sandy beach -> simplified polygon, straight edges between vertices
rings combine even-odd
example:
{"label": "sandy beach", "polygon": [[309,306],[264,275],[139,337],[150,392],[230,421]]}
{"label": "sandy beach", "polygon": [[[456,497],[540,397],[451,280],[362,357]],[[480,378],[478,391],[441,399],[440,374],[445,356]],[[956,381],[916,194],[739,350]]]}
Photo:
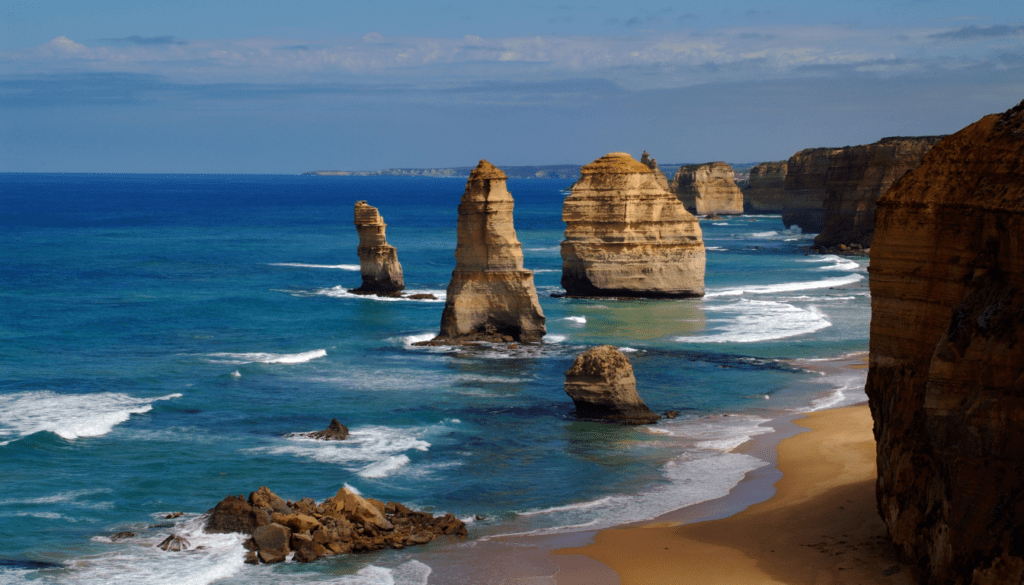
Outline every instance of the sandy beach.
{"label": "sandy beach", "polygon": [[583,582],[585,573],[597,574],[593,564],[582,560],[591,558],[614,570],[622,584],[812,584],[915,583],[910,565],[900,564],[885,537],[885,528],[877,513],[874,499],[875,455],[871,416],[866,404],[812,413],[793,422],[810,430],[784,440],[778,446],[778,469],[782,472],[774,497],[727,518],[691,524],[660,522],[600,531],[591,545],[554,552],[562,569],[555,578],[560,585]]}

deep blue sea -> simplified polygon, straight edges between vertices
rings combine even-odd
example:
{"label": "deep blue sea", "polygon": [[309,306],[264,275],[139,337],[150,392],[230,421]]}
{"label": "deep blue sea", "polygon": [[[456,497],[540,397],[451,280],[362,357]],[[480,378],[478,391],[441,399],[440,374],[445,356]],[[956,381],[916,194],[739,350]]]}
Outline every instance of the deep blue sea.
{"label": "deep blue sea", "polygon": [[[435,583],[427,552],[467,546],[499,535],[597,529],[643,519],[723,495],[762,460],[731,451],[775,416],[864,399],[857,375],[824,377],[807,363],[867,350],[870,304],[864,260],[804,254],[814,235],[784,229],[779,216],[743,216],[701,221],[707,251],[706,298],[698,300],[559,299],[561,207],[571,180],[509,180],[526,267],[533,270],[549,332],[543,344],[511,350],[412,347],[437,333],[454,257],[457,208],[465,178],[194,175],[0,174],[0,583]],[[229,494],[247,494],[264,484],[286,499],[325,499],[345,484],[370,497],[465,518],[471,535],[466,543],[442,539],[424,547],[274,566],[244,566],[241,535],[204,535],[201,515]],[[563,391],[564,373],[582,350],[606,342],[622,348],[632,362],[639,392],[652,410],[682,413],[651,427],[627,427],[575,421],[572,402]],[[379,208],[404,271],[408,293],[433,292],[438,301],[384,299],[347,294],[360,283],[352,205],[359,199]],[[351,439],[341,443],[316,442],[295,434],[326,428],[333,416],[351,429]],[[168,554],[153,546],[172,532],[186,534],[196,550]],[[138,536],[114,543],[109,536],[129,530]]]}

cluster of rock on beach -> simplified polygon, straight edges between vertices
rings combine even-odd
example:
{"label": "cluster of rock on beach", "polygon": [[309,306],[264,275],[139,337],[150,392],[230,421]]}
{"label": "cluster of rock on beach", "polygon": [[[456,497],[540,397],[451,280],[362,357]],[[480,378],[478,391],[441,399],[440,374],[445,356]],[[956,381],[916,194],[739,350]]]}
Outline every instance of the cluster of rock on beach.
{"label": "cluster of rock on beach", "polygon": [[414,511],[399,503],[381,501],[363,497],[343,487],[335,495],[318,504],[312,498],[304,498],[296,502],[286,501],[264,486],[246,497],[229,495],[210,511],[205,527],[206,533],[240,533],[249,535],[244,544],[247,550],[245,561],[251,564],[283,562],[289,558],[298,562],[310,562],[329,555],[366,552],[390,548],[398,549],[428,543],[442,535],[467,536],[466,524],[451,514],[436,517],[428,513]]}

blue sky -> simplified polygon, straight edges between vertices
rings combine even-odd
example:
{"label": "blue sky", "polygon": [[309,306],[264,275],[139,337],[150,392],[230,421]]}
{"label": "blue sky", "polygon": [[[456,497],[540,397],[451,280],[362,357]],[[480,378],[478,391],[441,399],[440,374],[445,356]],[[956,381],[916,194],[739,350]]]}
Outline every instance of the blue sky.
{"label": "blue sky", "polygon": [[665,163],[782,160],[801,148],[869,143],[886,136],[952,133],[988,113],[1006,110],[1024,99],[1024,2],[916,0],[678,2],[502,2],[260,1],[0,0],[0,172],[187,172],[294,173],[315,169],[363,170],[390,167],[472,166],[482,157],[500,165],[586,163],[610,151],[649,152]]}

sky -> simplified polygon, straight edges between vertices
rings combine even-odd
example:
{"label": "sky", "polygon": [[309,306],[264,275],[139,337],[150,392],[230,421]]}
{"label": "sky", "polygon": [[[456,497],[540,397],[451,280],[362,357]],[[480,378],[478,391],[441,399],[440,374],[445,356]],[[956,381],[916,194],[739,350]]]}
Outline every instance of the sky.
{"label": "sky", "polygon": [[953,133],[987,114],[1004,111],[1024,100],[1024,1],[878,0],[596,1],[552,0],[543,2],[326,0],[177,0],[171,3],[136,0],[0,0],[0,172],[259,173],[469,166],[484,158],[501,165],[585,164],[611,151],[649,152],[663,163],[782,161],[803,148],[865,144],[887,137]]}

